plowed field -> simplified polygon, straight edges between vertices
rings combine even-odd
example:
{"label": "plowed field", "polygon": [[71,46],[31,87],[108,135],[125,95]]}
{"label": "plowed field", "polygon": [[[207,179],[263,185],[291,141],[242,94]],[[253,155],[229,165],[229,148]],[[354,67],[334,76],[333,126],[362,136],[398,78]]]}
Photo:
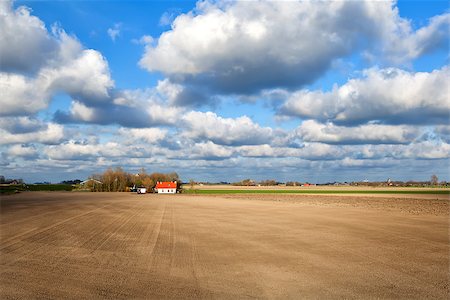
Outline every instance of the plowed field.
{"label": "plowed field", "polygon": [[331,298],[383,298],[448,299],[449,292],[449,196],[426,197],[421,198],[416,195],[388,197],[297,195],[143,195],[119,193],[27,192],[1,197],[0,242],[0,299],[20,299],[43,298],[64,299],[101,298],[120,299],[171,298],[276,298],[280,299]]}

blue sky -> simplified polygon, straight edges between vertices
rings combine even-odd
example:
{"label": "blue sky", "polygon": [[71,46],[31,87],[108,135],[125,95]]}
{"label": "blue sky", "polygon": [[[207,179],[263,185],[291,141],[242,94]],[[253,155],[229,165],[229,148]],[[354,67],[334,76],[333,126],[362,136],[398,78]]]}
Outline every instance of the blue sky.
{"label": "blue sky", "polygon": [[144,167],[149,171],[177,171],[184,180],[237,181],[245,178],[308,181],[312,182],[397,179],[402,180],[427,180],[434,173],[442,180],[449,180],[450,126],[448,87],[449,31],[450,20],[447,1],[353,1],[315,2],[249,1],[243,2],[213,1],[2,1],[0,7],[0,84],[2,91],[0,117],[0,146],[2,175],[13,178],[19,177],[29,181],[58,181],[85,177],[119,165],[131,173]]}

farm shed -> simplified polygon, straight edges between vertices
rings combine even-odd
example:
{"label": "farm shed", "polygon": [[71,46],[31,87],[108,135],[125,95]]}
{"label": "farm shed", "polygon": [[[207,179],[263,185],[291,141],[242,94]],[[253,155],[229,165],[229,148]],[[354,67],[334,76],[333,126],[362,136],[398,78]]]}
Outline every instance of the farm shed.
{"label": "farm shed", "polygon": [[165,194],[163,193],[172,194],[176,193],[177,187],[177,182],[175,181],[173,182],[157,182],[155,189],[156,192],[160,194]]}

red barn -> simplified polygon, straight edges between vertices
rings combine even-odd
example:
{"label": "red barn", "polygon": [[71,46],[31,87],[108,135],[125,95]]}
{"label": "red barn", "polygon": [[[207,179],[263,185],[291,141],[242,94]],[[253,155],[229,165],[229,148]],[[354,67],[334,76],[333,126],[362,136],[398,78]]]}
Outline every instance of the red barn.
{"label": "red barn", "polygon": [[167,193],[172,194],[176,193],[177,187],[177,182],[175,181],[173,182],[157,182],[155,189],[156,192],[159,193]]}

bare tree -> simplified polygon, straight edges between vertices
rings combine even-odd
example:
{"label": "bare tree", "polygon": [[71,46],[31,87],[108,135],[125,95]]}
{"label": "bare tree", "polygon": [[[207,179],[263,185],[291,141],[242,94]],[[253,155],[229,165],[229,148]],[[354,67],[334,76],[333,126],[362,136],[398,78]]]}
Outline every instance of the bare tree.
{"label": "bare tree", "polygon": [[277,181],[275,180],[263,180],[262,182],[261,180],[259,184],[262,186],[273,186],[277,185]]}
{"label": "bare tree", "polygon": [[438,177],[434,174],[431,176],[430,183],[433,187],[434,186],[438,185]]}
{"label": "bare tree", "polygon": [[166,174],[162,173],[157,173],[147,174],[144,168],[141,168],[138,174],[133,174],[125,172],[121,167],[114,168],[116,169],[109,168],[102,174],[96,174],[92,175],[92,179],[95,179],[94,183],[88,187],[93,191],[122,192],[129,190],[129,186],[135,185],[138,186],[145,186],[149,190],[153,189],[158,181],[177,181],[177,190],[181,185],[181,181],[178,174],[174,172]]}
{"label": "bare tree", "polygon": [[189,185],[191,190],[194,188],[195,183],[194,179],[190,179],[189,181]]}

